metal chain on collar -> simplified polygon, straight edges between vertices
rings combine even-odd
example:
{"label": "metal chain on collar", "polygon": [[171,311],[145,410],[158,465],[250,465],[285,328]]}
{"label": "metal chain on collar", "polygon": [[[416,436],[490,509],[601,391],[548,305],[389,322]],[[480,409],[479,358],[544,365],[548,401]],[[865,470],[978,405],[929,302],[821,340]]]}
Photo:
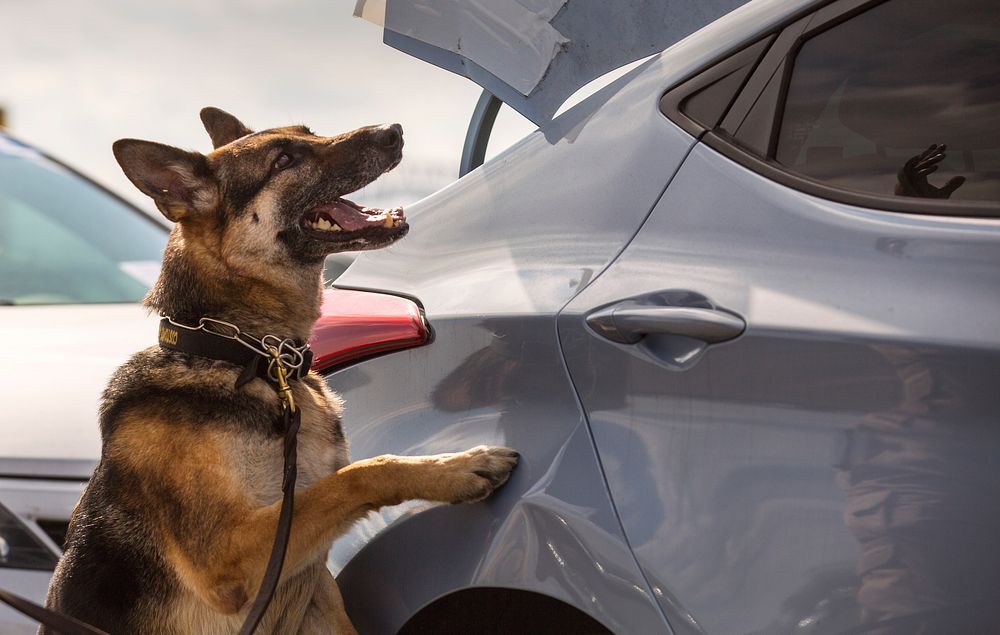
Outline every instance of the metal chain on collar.
{"label": "metal chain on collar", "polygon": [[[259,338],[242,332],[239,327],[231,323],[211,317],[201,317],[197,326],[186,325],[175,321],[169,316],[161,314],[172,326],[190,331],[201,331],[224,338],[233,340],[252,351],[268,359],[268,375],[272,381],[282,384],[285,376],[289,371],[295,373],[299,371],[305,362],[305,352],[308,348],[308,343],[301,346],[296,346],[294,340],[269,334]],[[218,326],[225,330],[217,330]]]}

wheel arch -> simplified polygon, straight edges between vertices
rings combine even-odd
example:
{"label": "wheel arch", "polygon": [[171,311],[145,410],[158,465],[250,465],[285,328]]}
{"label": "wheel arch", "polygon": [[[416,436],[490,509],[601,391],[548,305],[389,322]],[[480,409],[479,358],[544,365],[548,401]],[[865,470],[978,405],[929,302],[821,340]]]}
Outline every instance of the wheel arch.
{"label": "wheel arch", "polygon": [[437,598],[416,612],[398,631],[397,635],[465,635],[472,632],[488,635],[542,635],[550,633],[573,633],[577,635],[609,635],[613,632],[591,616],[567,602],[538,592],[504,587],[473,587],[455,591]]}

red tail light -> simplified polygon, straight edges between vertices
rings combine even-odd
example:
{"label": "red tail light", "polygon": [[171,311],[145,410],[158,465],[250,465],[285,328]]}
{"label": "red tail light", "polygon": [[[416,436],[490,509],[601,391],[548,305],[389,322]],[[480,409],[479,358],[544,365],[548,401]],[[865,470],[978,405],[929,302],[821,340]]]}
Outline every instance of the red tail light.
{"label": "red tail light", "polygon": [[321,316],[316,325],[310,343],[314,353],[313,369],[320,372],[387,352],[423,345],[430,340],[430,331],[419,306],[409,299],[381,293],[340,289],[329,289],[324,292]]}

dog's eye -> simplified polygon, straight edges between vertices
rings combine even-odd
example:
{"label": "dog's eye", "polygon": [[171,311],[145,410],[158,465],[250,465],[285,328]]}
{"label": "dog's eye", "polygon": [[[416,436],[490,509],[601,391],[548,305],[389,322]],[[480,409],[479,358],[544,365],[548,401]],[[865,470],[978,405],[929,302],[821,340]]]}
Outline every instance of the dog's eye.
{"label": "dog's eye", "polygon": [[274,170],[282,170],[291,166],[294,162],[294,158],[290,154],[284,153],[278,156],[273,165]]}

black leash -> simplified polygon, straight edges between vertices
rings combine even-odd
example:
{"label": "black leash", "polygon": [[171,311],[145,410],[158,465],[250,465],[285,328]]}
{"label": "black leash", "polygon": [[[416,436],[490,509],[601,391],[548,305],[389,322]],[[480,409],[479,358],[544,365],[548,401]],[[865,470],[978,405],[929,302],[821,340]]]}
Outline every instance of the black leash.
{"label": "black leash", "polygon": [[[263,378],[274,387],[282,402],[281,422],[284,429],[284,456],[282,486],[283,495],[274,541],[261,584],[238,635],[252,635],[270,604],[280,578],[290,535],[297,470],[297,435],[301,421],[301,412],[295,405],[288,379],[300,379],[308,374],[313,355],[307,344],[298,345],[290,340],[268,335],[258,339],[245,334],[234,325],[210,318],[202,318],[197,327],[185,326],[165,317],[160,323],[159,342],[161,348],[234,363],[245,368],[236,381],[237,388],[257,377]],[[110,635],[104,631],[39,605],[18,595],[0,589],[0,601],[62,635]],[[229,332],[219,332],[220,327]]]}
{"label": "black leash", "polygon": [[297,434],[301,420],[301,412],[295,405],[282,368],[279,363],[278,367],[279,387],[279,395],[283,398],[282,415],[285,426],[284,449],[283,497],[274,541],[261,585],[238,635],[252,635],[271,602],[279,580],[285,557],[290,534],[294,499],[294,492],[297,475]]}
{"label": "black leash", "polygon": [[89,625],[75,619],[50,610],[22,597],[0,588],[0,600],[21,613],[43,624],[56,632],[65,635],[109,635],[105,631],[97,629]]}

